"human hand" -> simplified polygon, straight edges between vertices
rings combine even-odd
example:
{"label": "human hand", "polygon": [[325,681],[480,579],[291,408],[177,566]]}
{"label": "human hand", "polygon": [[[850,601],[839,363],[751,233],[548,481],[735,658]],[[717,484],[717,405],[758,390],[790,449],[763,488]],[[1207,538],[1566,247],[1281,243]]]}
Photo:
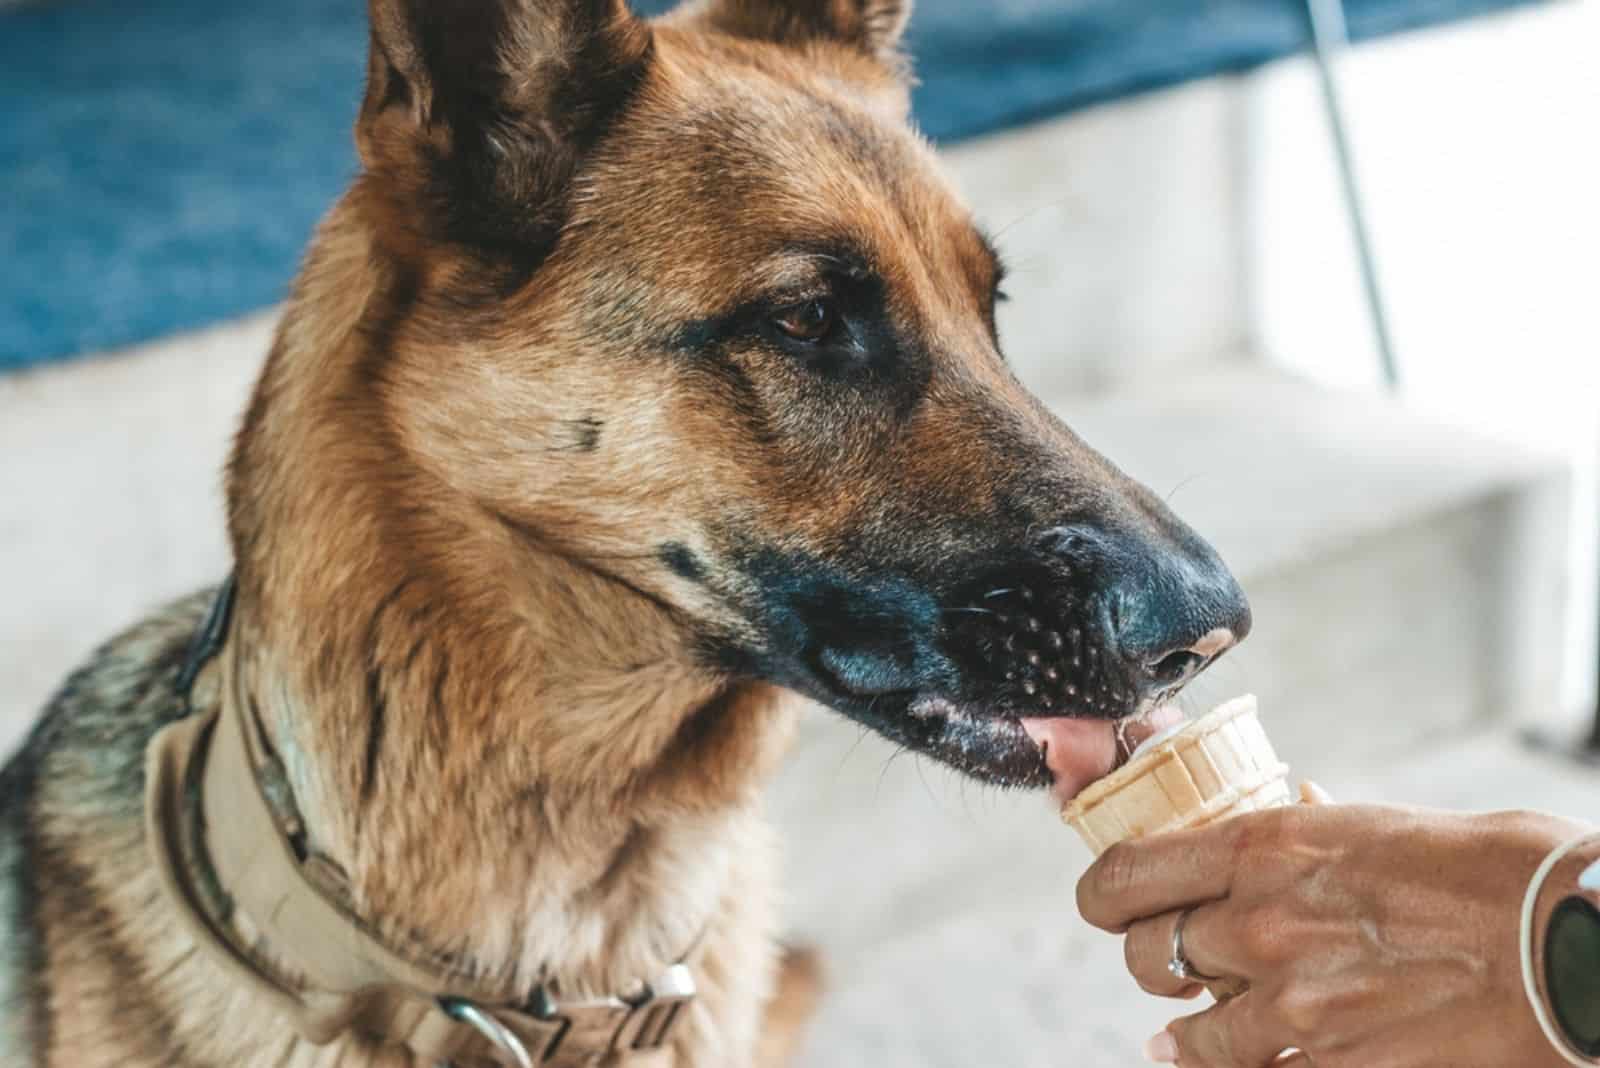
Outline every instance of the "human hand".
{"label": "human hand", "polygon": [[[1202,989],[1169,973],[1173,931],[1181,913],[1192,910],[1184,929],[1184,954],[1199,973],[1247,980],[1249,991],[1174,1022],[1148,1045],[1151,1058],[1189,1068],[1247,1068],[1314,1064],[1316,1068],[1537,1068],[1565,1064],[1543,1037],[1523,991],[1518,948],[1520,908],[1530,878],[1548,852],[1583,829],[1557,818],[1528,813],[1468,816],[1382,806],[1299,806],[1254,813],[1208,827],[1117,844],[1093,865],[1078,884],[1078,906],[1090,924],[1125,935],[1126,962],[1141,988],[1166,997],[1193,997]],[[1290,1048],[1305,1052],[1278,1060]]]}

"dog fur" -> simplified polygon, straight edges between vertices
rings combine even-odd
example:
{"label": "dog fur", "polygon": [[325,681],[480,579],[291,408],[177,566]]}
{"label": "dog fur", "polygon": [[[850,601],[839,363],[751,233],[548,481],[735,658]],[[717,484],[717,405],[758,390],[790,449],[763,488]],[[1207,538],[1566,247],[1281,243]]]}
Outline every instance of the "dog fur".
{"label": "dog fur", "polygon": [[[824,618],[892,629],[945,579],[1064,518],[1118,523],[1167,548],[1193,537],[1029,396],[999,358],[994,317],[999,261],[909,125],[904,0],[701,0],[648,24],[614,0],[374,0],[368,86],[356,132],[364,171],[318,229],[238,436],[227,473],[228,520],[239,590],[232,640],[243,644],[246,686],[318,851],[345,871],[357,909],[385,939],[530,988],[552,974],[572,993],[605,994],[661,970],[703,934],[698,999],[672,1050],[679,1066],[734,1068],[784,1057],[818,985],[814,960],[792,957],[775,1002],[774,845],[759,800],[808,695],[836,705],[901,741],[919,728],[811,682],[797,655]],[[140,818],[145,744],[180,709],[173,683],[205,594],[177,603],[109,643],[66,683],[0,781],[0,1061],[57,1068],[300,1068],[408,1063],[360,1036],[313,1048],[223,979],[168,920],[145,854]],[[1092,650],[1082,652],[1080,714],[1126,715],[1136,699]],[[955,734],[940,756],[996,781],[1038,785],[1041,768],[984,767]],[[815,345],[805,335],[836,303],[853,344]]]}

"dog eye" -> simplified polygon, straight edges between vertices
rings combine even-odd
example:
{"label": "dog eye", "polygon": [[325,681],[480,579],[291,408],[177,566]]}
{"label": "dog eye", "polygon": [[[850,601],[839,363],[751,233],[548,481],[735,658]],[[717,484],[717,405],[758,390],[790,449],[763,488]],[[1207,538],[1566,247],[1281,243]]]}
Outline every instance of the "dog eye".
{"label": "dog eye", "polygon": [[798,341],[811,342],[821,341],[831,334],[838,319],[837,307],[830,299],[819,298],[806,301],[782,310],[774,316],[773,322],[784,334]]}

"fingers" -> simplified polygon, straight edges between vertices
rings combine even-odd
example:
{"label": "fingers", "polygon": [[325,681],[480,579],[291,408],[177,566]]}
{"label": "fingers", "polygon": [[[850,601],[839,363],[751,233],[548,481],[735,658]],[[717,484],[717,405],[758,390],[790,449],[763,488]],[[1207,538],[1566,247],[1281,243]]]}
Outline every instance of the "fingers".
{"label": "fingers", "polygon": [[[1145,992],[1166,997],[1190,997],[1200,989],[1194,982],[1176,977],[1170,969],[1174,947],[1173,935],[1182,910],[1134,923],[1128,930],[1124,942],[1125,959],[1130,972]],[[1221,904],[1198,907],[1190,912],[1184,926],[1182,945],[1184,955],[1194,970],[1211,977],[1248,978],[1230,949],[1232,942],[1221,929],[1225,918]]]}
{"label": "fingers", "polygon": [[1249,813],[1196,829],[1176,831],[1118,843],[1102,854],[1077,883],[1077,904],[1087,922],[1113,933],[1120,933],[1136,920],[1236,894],[1245,896],[1269,894],[1297,881],[1293,861],[1308,855],[1307,844],[1340,840],[1396,810],[1319,803],[1286,806]]}
{"label": "fingers", "polygon": [[1107,850],[1086,872],[1077,885],[1077,904],[1088,923],[1112,933],[1122,933],[1133,921],[1224,897],[1229,891],[1240,834],[1240,825],[1253,817],[1247,816],[1194,830],[1178,831],[1149,838],[1120,843]]}
{"label": "fingers", "polygon": [[[1218,1003],[1204,1012],[1172,1021],[1167,1030],[1174,1040],[1171,1047],[1175,1052],[1175,1063],[1186,1068],[1276,1068],[1287,1046],[1270,1014],[1262,1006],[1268,1004],[1252,992]],[[1308,1063],[1289,1060],[1289,1064]]]}

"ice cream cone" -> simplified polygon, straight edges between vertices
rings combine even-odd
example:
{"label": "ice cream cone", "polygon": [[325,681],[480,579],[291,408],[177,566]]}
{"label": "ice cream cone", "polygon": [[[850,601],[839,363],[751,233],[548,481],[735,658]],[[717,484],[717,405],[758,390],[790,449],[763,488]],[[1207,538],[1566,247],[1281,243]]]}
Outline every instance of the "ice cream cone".
{"label": "ice cream cone", "polygon": [[1118,841],[1204,825],[1246,812],[1290,804],[1294,800],[1287,781],[1288,766],[1278,759],[1258,719],[1256,697],[1247,695],[1225,703],[1210,713],[1146,741],[1123,766],[1085,789],[1062,809],[1062,816],[1097,856]]}

